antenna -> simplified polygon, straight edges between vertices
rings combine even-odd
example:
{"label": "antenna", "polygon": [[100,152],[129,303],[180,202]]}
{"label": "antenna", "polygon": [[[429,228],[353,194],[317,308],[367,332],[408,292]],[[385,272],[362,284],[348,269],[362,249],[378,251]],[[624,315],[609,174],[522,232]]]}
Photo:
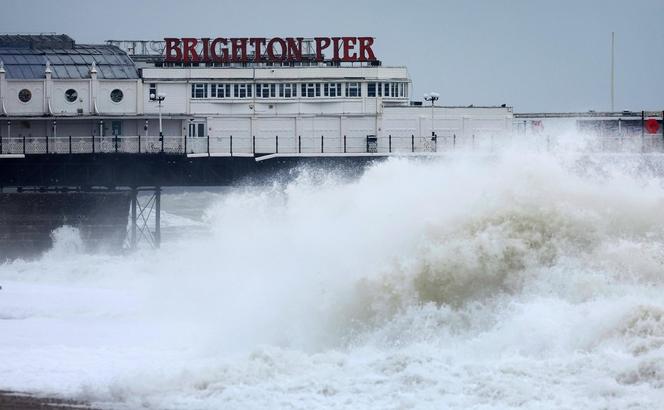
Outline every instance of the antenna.
{"label": "antenna", "polygon": [[615,61],[614,57],[615,45],[615,32],[612,32],[611,35],[611,112],[615,111],[614,105],[615,93]]}

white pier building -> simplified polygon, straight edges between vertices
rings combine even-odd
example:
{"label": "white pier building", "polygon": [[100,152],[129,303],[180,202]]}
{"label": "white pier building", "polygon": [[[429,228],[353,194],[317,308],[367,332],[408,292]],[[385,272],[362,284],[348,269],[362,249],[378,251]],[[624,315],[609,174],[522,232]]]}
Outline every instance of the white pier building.
{"label": "white pier building", "polygon": [[[110,41],[102,45],[80,45],[66,35],[0,35],[0,136],[3,142],[2,153],[83,152],[186,152],[191,155],[334,154],[352,153],[427,152],[437,149],[436,140],[502,135],[511,132],[513,117],[511,107],[461,107],[433,106],[412,95],[412,81],[405,66],[383,66],[373,55],[370,38],[328,38],[329,47],[337,47],[330,58],[319,50],[321,39],[231,39],[215,42],[216,53],[207,38],[188,44],[185,38],[179,56],[173,56],[175,39],[160,41]],[[291,55],[291,45],[299,41],[299,55]],[[159,110],[162,118],[163,145],[159,138]],[[246,44],[262,44],[259,55]],[[357,48],[364,41],[365,49]]]}

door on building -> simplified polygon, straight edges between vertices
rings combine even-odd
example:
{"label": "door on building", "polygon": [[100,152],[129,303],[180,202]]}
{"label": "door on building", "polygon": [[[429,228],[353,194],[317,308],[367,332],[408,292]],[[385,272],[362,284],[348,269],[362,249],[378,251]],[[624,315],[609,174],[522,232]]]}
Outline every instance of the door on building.
{"label": "door on building", "polygon": [[121,136],[122,134],[122,122],[120,121],[112,121],[111,125],[112,133],[113,136]]}
{"label": "door on building", "polygon": [[194,121],[190,121],[189,128],[188,136],[191,137],[206,137],[206,125],[205,120],[192,120]]}

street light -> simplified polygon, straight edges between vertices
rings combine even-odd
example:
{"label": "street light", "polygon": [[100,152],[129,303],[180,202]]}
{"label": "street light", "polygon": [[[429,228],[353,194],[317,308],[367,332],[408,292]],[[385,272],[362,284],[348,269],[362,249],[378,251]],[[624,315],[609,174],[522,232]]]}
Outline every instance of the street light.
{"label": "street light", "polygon": [[163,128],[162,126],[162,102],[166,99],[166,94],[162,93],[158,93],[156,96],[154,93],[150,95],[150,101],[158,101],[159,123],[159,139],[161,143],[161,151],[163,154],[164,150]]}
{"label": "street light", "polygon": [[424,101],[431,101],[431,139],[434,143],[434,153],[437,149],[437,137],[434,130],[434,107],[435,103],[440,97],[439,93],[434,92],[430,92],[432,93],[424,94]]}

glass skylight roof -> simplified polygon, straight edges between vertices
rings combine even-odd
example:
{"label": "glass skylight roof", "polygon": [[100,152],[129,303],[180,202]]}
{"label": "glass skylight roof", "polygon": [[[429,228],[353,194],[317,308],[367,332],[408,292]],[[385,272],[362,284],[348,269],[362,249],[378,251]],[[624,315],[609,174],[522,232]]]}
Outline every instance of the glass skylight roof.
{"label": "glass skylight roof", "polygon": [[4,64],[7,79],[41,79],[45,77],[46,61],[50,63],[52,71],[52,77],[56,79],[78,79],[90,77],[89,71],[93,61],[96,63],[98,79],[138,79],[138,73],[133,61],[122,50],[115,46],[105,45],[77,45],[69,38],[65,36],[7,36],[0,36],[0,59]]}

